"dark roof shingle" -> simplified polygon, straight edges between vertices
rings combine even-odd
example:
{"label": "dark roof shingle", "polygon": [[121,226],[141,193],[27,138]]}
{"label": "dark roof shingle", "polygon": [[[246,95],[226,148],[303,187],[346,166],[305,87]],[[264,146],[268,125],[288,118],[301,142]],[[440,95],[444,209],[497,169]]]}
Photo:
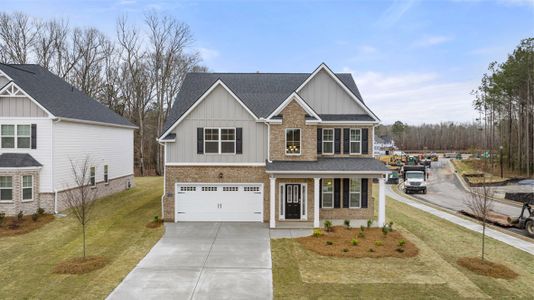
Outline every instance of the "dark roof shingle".
{"label": "dark roof shingle", "polygon": [[0,156],[0,168],[12,168],[33,167],[41,167],[42,165],[30,155],[26,153],[2,153]]}

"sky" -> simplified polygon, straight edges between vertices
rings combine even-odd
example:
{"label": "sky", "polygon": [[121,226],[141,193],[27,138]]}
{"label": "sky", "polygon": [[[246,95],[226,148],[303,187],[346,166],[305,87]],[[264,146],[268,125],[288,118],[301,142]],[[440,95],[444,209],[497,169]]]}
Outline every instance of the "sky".
{"label": "sky", "polygon": [[334,72],[351,72],[366,103],[381,119],[385,125],[400,120],[409,124],[434,123],[447,121],[470,122],[478,116],[472,107],[474,97],[470,94],[478,85],[490,62],[494,61],[503,62],[523,38],[534,37],[534,0],[521,0],[467,1],[463,0],[351,1],[257,1],[161,1],[121,0],[99,1],[72,1],[3,0],[1,11],[21,11],[42,19],[55,18],[68,19],[73,26],[95,27],[114,38],[116,17],[125,15],[142,28],[144,15],[151,11],[174,16],[189,25],[194,37],[193,49],[201,54],[204,63],[212,72],[311,72],[324,61]]}

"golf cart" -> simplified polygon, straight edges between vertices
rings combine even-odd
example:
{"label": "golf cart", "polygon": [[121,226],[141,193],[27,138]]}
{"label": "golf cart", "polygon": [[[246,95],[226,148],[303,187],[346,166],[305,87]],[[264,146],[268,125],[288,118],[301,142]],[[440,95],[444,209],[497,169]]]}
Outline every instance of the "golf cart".
{"label": "golf cart", "polygon": [[[526,229],[528,233],[531,237],[534,237],[534,199],[530,199],[532,200],[525,201],[522,208],[520,216],[517,218],[509,218],[509,222],[516,227],[520,229]],[[528,213],[525,217],[525,210]]]}

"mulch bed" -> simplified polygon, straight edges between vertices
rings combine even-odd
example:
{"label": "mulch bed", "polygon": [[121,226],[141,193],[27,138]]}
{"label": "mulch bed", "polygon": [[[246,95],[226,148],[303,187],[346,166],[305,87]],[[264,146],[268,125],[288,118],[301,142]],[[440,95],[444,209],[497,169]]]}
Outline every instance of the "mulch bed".
{"label": "mulch bed", "polygon": [[39,216],[36,221],[32,221],[32,215],[24,216],[21,221],[17,221],[17,217],[6,217],[3,222],[0,226],[0,237],[13,236],[18,235],[25,234],[40,228],[50,222],[54,220],[54,216],[50,214],[44,214]]}
{"label": "mulch bed", "polygon": [[82,274],[90,272],[99,269],[103,267],[107,264],[108,260],[104,257],[98,256],[89,256],[85,257],[80,257],[74,258],[61,262],[53,268],[53,273],[62,274]]}
{"label": "mulch bed", "polygon": [[148,222],[145,226],[148,228],[157,228],[162,226],[163,224],[163,220],[157,220],[159,221],[154,221]]}
{"label": "mulch bed", "polygon": [[[367,257],[371,258],[392,257],[402,258],[413,257],[417,255],[419,250],[414,244],[404,238],[400,232],[396,230],[388,233],[386,237],[380,228],[365,228],[364,233],[365,237],[358,237],[361,228],[355,228],[349,229],[340,226],[332,227],[332,232],[325,232],[323,229],[323,235],[319,237],[309,236],[296,239],[304,248],[324,256],[346,257],[361,258]],[[352,238],[358,240],[358,245],[352,245]],[[405,241],[404,246],[398,246],[401,240]],[[326,243],[331,241],[331,246]],[[377,245],[377,242],[383,245]]]}
{"label": "mulch bed", "polygon": [[464,267],[477,274],[490,277],[508,279],[512,279],[517,278],[518,274],[506,266],[501,264],[496,263],[476,257],[465,257],[463,258],[459,258],[457,262],[460,266]]}

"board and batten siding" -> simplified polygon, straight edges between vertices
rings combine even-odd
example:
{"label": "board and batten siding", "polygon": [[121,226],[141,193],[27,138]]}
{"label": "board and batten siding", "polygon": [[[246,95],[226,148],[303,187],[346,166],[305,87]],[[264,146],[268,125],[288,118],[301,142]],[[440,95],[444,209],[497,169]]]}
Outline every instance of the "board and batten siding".
{"label": "board and batten siding", "polygon": [[71,160],[81,165],[88,154],[92,165],[96,167],[96,181],[101,183],[104,179],[104,165],[109,165],[109,179],[125,176],[133,174],[133,157],[134,153],[133,144],[133,129],[123,128],[110,126],[94,125],[63,121],[54,124],[54,163],[55,189],[62,190],[73,186],[73,178],[71,166]]}
{"label": "board and batten siding", "polygon": [[46,117],[49,115],[44,111],[31,100],[25,97],[12,97],[0,96],[0,117],[36,117],[34,118],[42,117]]}
{"label": "board and batten siding", "polygon": [[326,71],[321,70],[305,85],[299,93],[300,95],[313,110],[319,114],[366,114],[363,108],[353,100],[345,90],[332,78],[330,76]]}
{"label": "board and batten siding", "polygon": [[[267,138],[268,140],[267,128],[265,124],[256,122],[252,116],[221,86],[218,86],[172,131],[176,134],[176,142],[166,143],[166,159],[167,163],[264,163],[267,157]],[[242,143],[243,149],[242,154],[197,154],[197,128],[205,128],[207,127],[240,127],[243,131],[243,136]]]}
{"label": "board and batten siding", "polygon": [[23,125],[36,124],[37,128],[37,149],[8,149],[0,148],[0,153],[28,153],[43,166],[40,171],[40,186],[39,188],[40,192],[53,192],[52,157],[53,146],[52,141],[52,131],[53,123],[52,119],[46,118],[14,118],[4,119],[0,117],[0,124],[16,124]]}

